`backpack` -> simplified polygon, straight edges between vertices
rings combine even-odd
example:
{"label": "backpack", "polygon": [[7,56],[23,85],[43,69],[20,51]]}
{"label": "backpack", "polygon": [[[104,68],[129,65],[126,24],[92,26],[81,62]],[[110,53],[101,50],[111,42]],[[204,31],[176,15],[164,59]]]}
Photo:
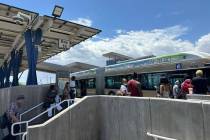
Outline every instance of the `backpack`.
{"label": "backpack", "polygon": [[8,122],[8,118],[6,113],[5,113],[1,116],[0,117],[0,127],[1,129],[5,129],[7,126]]}
{"label": "backpack", "polygon": [[141,97],[143,97],[143,93],[141,87],[141,83],[139,82],[137,82],[137,86],[139,95]]}
{"label": "backpack", "polygon": [[177,95],[177,99],[187,99],[186,96],[187,92],[186,94],[183,90],[180,90],[179,94]]}

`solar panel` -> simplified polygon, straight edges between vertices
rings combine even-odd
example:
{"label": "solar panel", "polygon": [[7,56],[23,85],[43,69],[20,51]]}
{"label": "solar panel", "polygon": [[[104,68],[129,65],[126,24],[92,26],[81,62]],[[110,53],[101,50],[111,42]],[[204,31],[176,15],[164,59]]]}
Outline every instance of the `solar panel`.
{"label": "solar panel", "polygon": [[[38,13],[30,11],[0,3],[0,53],[3,57],[0,57],[0,67],[4,61],[10,59],[10,53],[14,47],[18,50],[23,49],[26,53],[25,48],[24,32],[29,26],[34,30],[41,28],[43,32],[42,42],[39,46],[39,50],[40,50],[38,58],[38,62],[41,62],[61,52],[65,51],[87,39],[101,32],[101,30],[89,27],[61,19],[59,19],[45,15],[40,17]],[[25,20],[18,22],[15,19],[19,12],[27,15],[31,17],[31,22]],[[24,52],[22,62],[24,67],[28,66],[27,65],[27,58]],[[67,45],[59,43],[61,42],[66,42]]]}

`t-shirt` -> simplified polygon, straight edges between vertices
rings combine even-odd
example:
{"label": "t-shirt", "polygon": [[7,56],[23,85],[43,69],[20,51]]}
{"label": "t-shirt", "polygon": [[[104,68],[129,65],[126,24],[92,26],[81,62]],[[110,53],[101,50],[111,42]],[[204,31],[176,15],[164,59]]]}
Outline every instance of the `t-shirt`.
{"label": "t-shirt", "polygon": [[70,88],[76,88],[76,81],[70,81]]}
{"label": "t-shirt", "polygon": [[22,108],[17,108],[19,107],[15,104],[17,103],[11,103],[7,112],[7,115],[9,119],[11,119],[10,116],[10,114],[14,114],[19,120],[20,117],[20,113],[22,112]]}
{"label": "t-shirt", "polygon": [[51,91],[47,93],[47,102],[51,104],[55,103],[55,98],[57,94],[58,93],[54,90],[51,90]]}
{"label": "t-shirt", "polygon": [[76,81],[70,81],[70,94],[76,94]]}
{"label": "t-shirt", "polygon": [[173,88],[173,95],[176,96],[179,94],[180,90],[179,85],[174,85]]}
{"label": "t-shirt", "polygon": [[139,88],[140,84],[138,81],[131,79],[133,80],[129,80],[128,83],[128,89],[131,94],[131,96],[143,96],[141,92],[140,94]]}
{"label": "t-shirt", "polygon": [[207,85],[207,79],[202,77],[196,77],[192,79],[193,91],[194,94],[206,94],[208,90]]}
{"label": "t-shirt", "polygon": [[186,94],[190,93],[189,92],[189,89],[187,89],[192,87],[191,82],[192,82],[191,79],[186,79],[181,85],[181,91]]}
{"label": "t-shirt", "polygon": [[121,85],[120,90],[122,92],[125,94],[128,94],[128,91],[126,85]]}

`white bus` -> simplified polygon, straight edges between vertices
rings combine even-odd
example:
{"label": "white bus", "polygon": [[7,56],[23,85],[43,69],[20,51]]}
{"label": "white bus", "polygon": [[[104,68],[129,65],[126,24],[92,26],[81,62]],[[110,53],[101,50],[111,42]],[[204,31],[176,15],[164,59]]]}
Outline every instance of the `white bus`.
{"label": "white bus", "polygon": [[[149,58],[138,60],[124,61],[114,65],[106,66],[103,68],[98,68],[103,70],[98,71],[98,69],[92,69],[84,71],[73,73],[70,75],[76,77],[78,85],[78,92],[80,92],[80,86],[81,80],[87,89],[87,95],[96,94],[97,85],[101,86],[97,88],[104,88],[104,93],[97,93],[100,94],[107,94],[114,93],[119,89],[121,84],[122,78],[126,78],[127,80],[131,79],[131,76],[135,71],[138,75],[138,80],[141,82],[144,96],[156,96],[155,87],[159,85],[160,79],[162,77],[167,77],[172,85],[178,79],[181,83],[184,79],[185,75],[188,75],[194,78],[196,70],[201,69],[204,71],[204,75],[208,80],[210,85],[210,55],[206,53],[196,52],[184,52],[180,53]],[[103,86],[99,85],[102,83],[105,85]],[[102,91],[103,89],[99,90]]]}

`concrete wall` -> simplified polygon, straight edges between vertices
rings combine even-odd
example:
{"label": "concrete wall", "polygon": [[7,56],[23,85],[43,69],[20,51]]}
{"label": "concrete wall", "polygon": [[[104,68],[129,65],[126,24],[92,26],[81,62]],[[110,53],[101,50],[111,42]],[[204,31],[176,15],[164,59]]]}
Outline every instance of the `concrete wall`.
{"label": "concrete wall", "polygon": [[191,99],[202,100],[210,100],[210,95],[203,95],[194,94],[190,95],[187,95],[187,99]]}
{"label": "concrete wall", "polygon": [[98,116],[98,110],[97,105],[98,107],[98,102],[97,97],[93,97],[89,98],[83,98],[79,103],[75,103],[74,105],[67,109],[63,112],[52,119],[41,125],[33,126],[32,125],[29,129],[29,133],[28,138],[31,140],[83,140],[99,140]]}
{"label": "concrete wall", "polygon": [[154,140],[150,137],[146,136],[147,131],[151,133],[180,140],[210,140],[210,102],[186,100],[178,100],[154,98],[137,98],[113,96],[91,96],[83,98],[80,102],[75,104],[60,114],[43,124],[29,127],[29,132],[28,136],[29,140],[70,140],[68,139],[77,140],[150,140]]}
{"label": "concrete wall", "polygon": [[203,113],[204,121],[204,129],[205,131],[204,132],[205,140],[210,140],[210,102],[203,102],[203,109],[204,115]]}
{"label": "concrete wall", "polygon": [[154,99],[150,99],[151,107],[152,133],[159,135],[177,139],[180,140],[203,140],[204,138],[203,131],[204,133],[203,120],[203,114],[202,105],[200,101],[188,101],[178,100],[162,99],[152,98]]}
{"label": "concrete wall", "polygon": [[29,140],[60,140],[62,137],[62,140],[70,140],[68,139],[77,140],[140,140],[138,139],[146,140],[153,140],[146,136],[146,132],[150,130],[150,119],[149,98],[129,98],[125,97],[123,98],[119,97],[101,96],[93,96],[84,98],[78,103],[63,112],[59,115],[43,124],[29,127],[29,134],[28,136]]}
{"label": "concrete wall", "polygon": [[100,111],[100,140],[149,140],[149,139],[146,135],[147,131],[150,131],[150,115],[149,102],[149,98],[131,98],[127,97],[109,96],[103,96],[105,97],[100,97],[99,103]]}
{"label": "concrete wall", "polygon": [[46,96],[47,91],[48,93],[49,85],[43,85],[41,86],[22,86],[12,87],[8,88],[0,89],[0,115],[1,115],[6,111],[9,106],[10,103],[15,101],[19,94],[20,95],[24,95],[26,100],[25,99],[25,103],[24,110],[28,109],[36,105],[41,102],[43,102],[43,101]]}

